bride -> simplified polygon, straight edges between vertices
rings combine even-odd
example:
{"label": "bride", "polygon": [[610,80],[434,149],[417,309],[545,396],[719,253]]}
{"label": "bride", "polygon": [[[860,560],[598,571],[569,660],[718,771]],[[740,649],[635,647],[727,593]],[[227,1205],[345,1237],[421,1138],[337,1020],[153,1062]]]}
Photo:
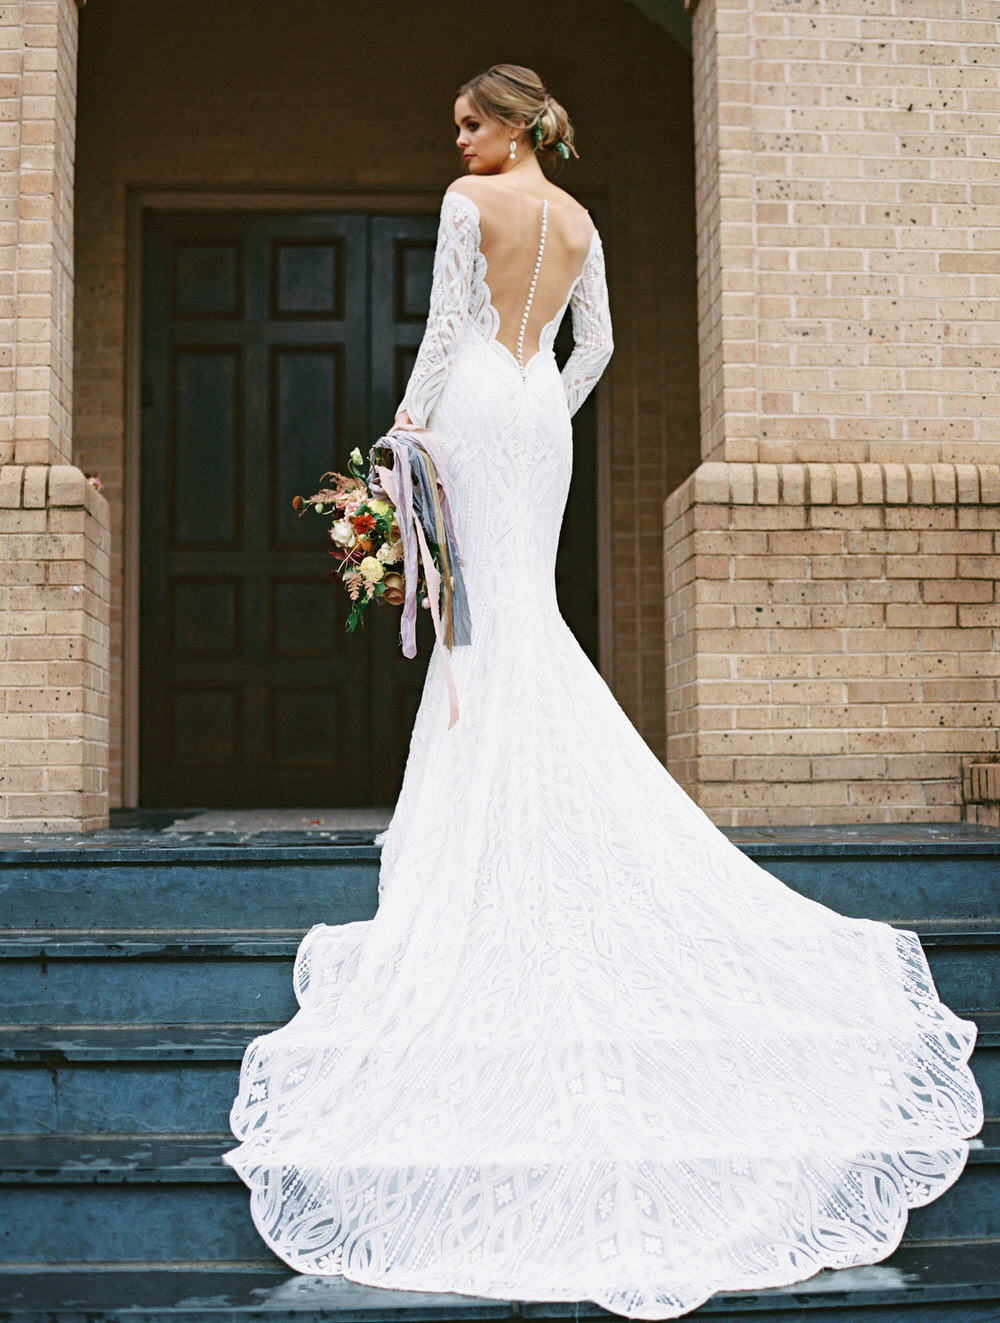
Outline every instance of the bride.
{"label": "bride", "polygon": [[[464,84],[454,104],[458,146],[469,169],[442,196],[428,324],[395,422],[429,427],[443,445],[472,616],[472,643],[451,652],[461,716],[450,730],[441,648],[432,653],[397,805],[384,838],[375,918],[311,928],[300,944],[292,976],[300,1008],[290,1022],[247,1045],[230,1122],[239,1144],[223,1155],[251,1190],[250,1213],[263,1239],[292,1269],[380,1286],[518,1300],[589,1300],[629,1318],[676,1319],[719,1291],[798,1283],[823,1268],[875,1263],[897,1248],[911,1208],[933,1201],[959,1178],[984,1111],[969,1062],[977,1027],[942,1005],[916,933],[840,914],[793,891],[738,850],[678,786],[635,730],[559,614],[553,568],[572,465],[571,418],[604,370],[613,348],[602,240],[588,213],[539,166],[575,151],[569,117],[530,69],[502,63]],[[560,372],[552,342],[568,305],[576,347]]]}

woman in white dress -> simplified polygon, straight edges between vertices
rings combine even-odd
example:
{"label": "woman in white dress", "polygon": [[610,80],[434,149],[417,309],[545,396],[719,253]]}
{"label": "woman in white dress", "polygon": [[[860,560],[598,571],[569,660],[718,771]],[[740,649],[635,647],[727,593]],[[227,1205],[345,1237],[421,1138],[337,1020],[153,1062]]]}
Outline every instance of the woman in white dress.
{"label": "woman in white dress", "polygon": [[[553,569],[573,458],[571,420],[613,352],[602,242],[587,211],[548,179],[539,162],[573,150],[570,120],[530,69],[500,64],[463,86],[454,105],[458,145],[470,172],[447,187],[441,206],[428,323],[396,421],[430,427],[444,447],[472,617],[472,643],[451,653],[461,713],[451,730],[440,645],[431,658],[397,805],[383,843],[376,917],[340,925],[316,924],[301,941],[293,976],[300,1009],[288,1024],[249,1043],[230,1120],[239,1144],[224,1156],[251,1189],[251,1216],[267,1244],[293,1269],[387,1287],[522,1300],[590,1300],[626,1317],[675,1319],[720,1291],[797,1283],[824,1268],[879,1262],[898,1246],[911,1208],[934,1200],[958,1179],[983,1119],[983,1100],[968,1064],[977,1028],[941,1004],[916,933],[842,915],[792,890],[740,852],[677,785],[632,726],[558,612]],[[568,304],[576,347],[560,373],[551,345]]]}

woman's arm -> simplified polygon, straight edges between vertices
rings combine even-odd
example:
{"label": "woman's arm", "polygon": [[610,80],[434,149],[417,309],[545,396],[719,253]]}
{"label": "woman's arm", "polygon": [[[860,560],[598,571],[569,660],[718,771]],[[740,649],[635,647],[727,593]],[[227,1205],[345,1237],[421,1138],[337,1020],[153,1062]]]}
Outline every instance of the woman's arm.
{"label": "woman's arm", "polygon": [[603,247],[598,233],[578,281],[573,290],[570,301],[574,342],[574,348],[564,366],[561,375],[570,415],[574,415],[601,376],[614,351]]}
{"label": "woman's arm", "polygon": [[450,372],[459,335],[468,314],[470,290],[475,259],[478,252],[478,214],[473,203],[459,191],[449,189],[443,196],[434,258],[429,310],[425,329],[404,395],[397,407],[395,421],[407,422],[424,427]]}

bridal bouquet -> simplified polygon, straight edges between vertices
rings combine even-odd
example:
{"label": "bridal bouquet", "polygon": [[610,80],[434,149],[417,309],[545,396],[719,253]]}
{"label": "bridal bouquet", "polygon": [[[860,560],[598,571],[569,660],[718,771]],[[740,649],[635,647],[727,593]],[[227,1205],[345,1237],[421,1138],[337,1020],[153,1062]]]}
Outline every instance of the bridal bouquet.
{"label": "bridal bouquet", "polygon": [[[356,447],[348,458],[348,474],[327,471],[320,480],[331,479],[333,485],[322,488],[309,498],[294,497],[292,505],[302,515],[309,506],[330,520],[329,536],[332,543],[330,554],[341,563],[330,574],[344,583],[352,604],[346,622],[347,631],[352,632],[363,619],[366,608],[374,601],[402,606],[406,597],[405,581],[402,573],[403,545],[394,507],[388,500],[374,495],[365,478],[364,460]],[[419,566],[415,588],[417,596],[428,605],[426,578]]]}
{"label": "bridal bouquet", "polygon": [[373,601],[403,606],[400,634],[404,656],[416,655],[415,625],[417,599],[431,610],[436,636],[445,649],[444,663],[451,704],[450,728],[458,717],[457,699],[447,651],[455,644],[470,643],[471,621],[448,496],[448,481],[439,443],[429,430],[415,425],[396,425],[370,448],[367,472],[360,451],[355,447],[349,458],[349,474],[328,471],[321,476],[333,482],[308,498],[294,497],[292,505],[302,515],[308,507],[330,519],[331,554],[341,563],[333,574],[341,579],[353,603],[345,627],[353,631]]}

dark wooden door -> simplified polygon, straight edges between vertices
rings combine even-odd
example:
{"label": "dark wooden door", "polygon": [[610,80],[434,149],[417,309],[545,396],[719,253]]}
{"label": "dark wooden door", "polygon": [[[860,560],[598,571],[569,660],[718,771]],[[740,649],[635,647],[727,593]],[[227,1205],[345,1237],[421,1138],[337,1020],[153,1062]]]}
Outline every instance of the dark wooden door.
{"label": "dark wooden door", "polygon": [[[421,338],[430,288],[437,217],[340,213],[149,213],[145,227],[143,285],[143,381],[140,632],[140,793],[143,806],[384,805],[395,801],[433,635],[426,614],[420,612],[417,659],[405,660],[398,647],[398,610],[373,607],[364,630],[345,633],[346,595],[327,575],[330,560],[324,520],[292,512],[292,496],[311,494],[325,469],[344,469],[352,447],[366,448],[390,424]],[[556,570],[562,611],[593,660],[597,654],[593,396],[575,418],[574,480]],[[556,346],[561,358],[572,343],[568,315]]]}

